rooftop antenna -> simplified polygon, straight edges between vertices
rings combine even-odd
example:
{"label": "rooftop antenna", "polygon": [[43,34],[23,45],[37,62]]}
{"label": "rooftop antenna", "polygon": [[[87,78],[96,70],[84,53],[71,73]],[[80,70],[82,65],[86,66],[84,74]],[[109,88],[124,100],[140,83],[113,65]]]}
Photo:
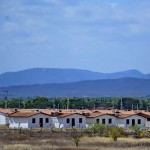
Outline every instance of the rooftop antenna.
{"label": "rooftop antenna", "polygon": [[8,95],[8,90],[6,90],[2,92],[6,93],[5,94],[4,98],[5,100],[5,110],[7,107]]}

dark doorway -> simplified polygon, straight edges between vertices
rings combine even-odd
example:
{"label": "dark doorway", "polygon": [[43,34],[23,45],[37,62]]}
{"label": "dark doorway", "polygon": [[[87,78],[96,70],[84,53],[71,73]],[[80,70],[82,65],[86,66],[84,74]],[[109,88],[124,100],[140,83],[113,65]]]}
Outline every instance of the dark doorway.
{"label": "dark doorway", "polygon": [[105,119],[102,119],[102,124],[105,124]]}
{"label": "dark doorway", "polygon": [[43,118],[40,118],[39,123],[40,123],[40,127],[43,127]]}
{"label": "dark doorway", "polygon": [[75,118],[72,118],[72,127],[75,126]]}
{"label": "dark doorway", "polygon": [[135,119],[132,119],[132,126],[136,125],[135,124]]}

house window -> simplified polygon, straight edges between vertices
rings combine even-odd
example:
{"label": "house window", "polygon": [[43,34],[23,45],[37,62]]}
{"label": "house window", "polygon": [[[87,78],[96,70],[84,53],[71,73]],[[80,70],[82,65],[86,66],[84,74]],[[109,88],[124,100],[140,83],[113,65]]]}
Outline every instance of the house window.
{"label": "house window", "polygon": [[45,118],[45,123],[49,123],[49,118]]}
{"label": "house window", "polygon": [[98,119],[96,119],[96,123],[99,123],[101,121]]}
{"label": "house window", "polygon": [[109,118],[108,123],[111,124],[112,124],[112,120],[113,119]]}
{"label": "house window", "polygon": [[150,121],[150,118],[147,118],[147,121]]}
{"label": "house window", "polygon": [[128,118],[126,121],[127,126],[129,123],[130,125],[130,122]]}
{"label": "house window", "polygon": [[70,118],[67,118],[66,121],[66,123],[70,123]]}
{"label": "house window", "polygon": [[36,123],[36,118],[32,118],[32,123]]}
{"label": "house window", "polygon": [[135,119],[132,119],[132,126],[136,125],[135,124]]}
{"label": "house window", "polygon": [[138,124],[141,124],[141,119],[138,119]]}
{"label": "house window", "polygon": [[102,124],[105,124],[105,119],[102,119]]}
{"label": "house window", "polygon": [[82,118],[79,118],[79,123],[82,123]]}

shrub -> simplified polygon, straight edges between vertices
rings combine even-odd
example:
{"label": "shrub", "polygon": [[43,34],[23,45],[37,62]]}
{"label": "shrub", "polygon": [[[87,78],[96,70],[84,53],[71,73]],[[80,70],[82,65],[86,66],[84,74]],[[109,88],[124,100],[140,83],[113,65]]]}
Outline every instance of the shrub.
{"label": "shrub", "polygon": [[119,127],[114,127],[110,129],[109,133],[109,137],[110,137],[115,141],[117,141],[118,137],[124,136],[125,134],[125,130],[123,128]]}
{"label": "shrub", "polygon": [[71,142],[72,140],[75,144],[77,148],[79,145],[79,143],[81,140],[82,135],[83,137],[82,133],[77,130],[78,129],[73,128],[71,134],[71,140],[72,138]]}
{"label": "shrub", "polygon": [[134,137],[137,138],[141,138],[145,136],[145,134],[142,130],[141,132],[140,126],[136,125],[135,125],[130,128],[134,133]]}
{"label": "shrub", "polygon": [[90,129],[94,135],[98,134],[99,136],[103,136],[105,134],[106,130],[106,126],[104,124],[96,123],[91,123],[89,126]]}

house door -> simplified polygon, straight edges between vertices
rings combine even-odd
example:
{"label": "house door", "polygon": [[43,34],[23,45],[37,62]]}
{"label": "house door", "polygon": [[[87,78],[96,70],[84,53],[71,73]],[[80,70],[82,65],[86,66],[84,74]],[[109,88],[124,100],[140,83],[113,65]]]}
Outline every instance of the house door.
{"label": "house door", "polygon": [[75,126],[75,118],[72,118],[72,127]]}
{"label": "house door", "polygon": [[43,118],[40,118],[39,122],[40,124],[41,129],[43,126]]}
{"label": "house door", "polygon": [[135,119],[132,119],[132,126],[136,125],[135,124]]}

